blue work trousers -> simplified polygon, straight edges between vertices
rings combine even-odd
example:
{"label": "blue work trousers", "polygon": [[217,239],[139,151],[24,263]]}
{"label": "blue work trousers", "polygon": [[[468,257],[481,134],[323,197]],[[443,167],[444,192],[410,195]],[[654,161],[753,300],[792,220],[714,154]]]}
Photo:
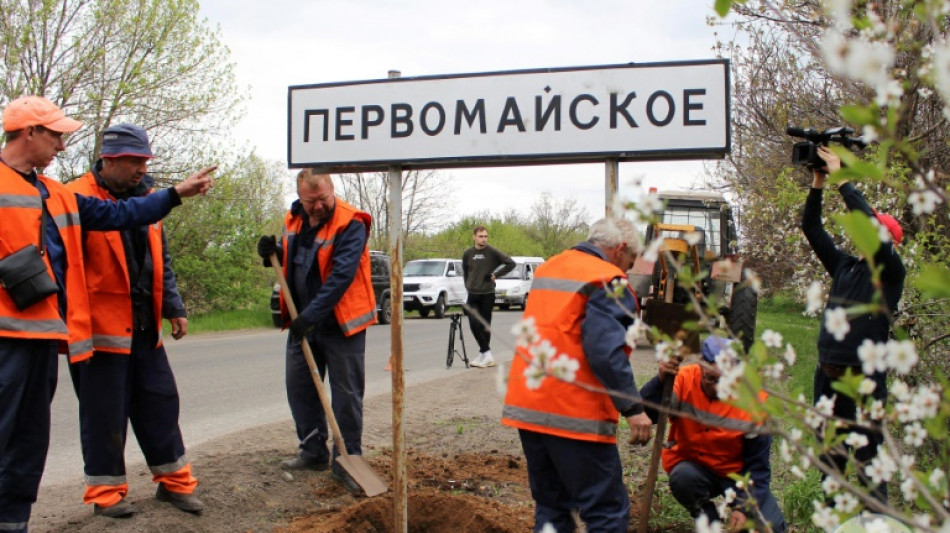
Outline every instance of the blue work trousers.
{"label": "blue work trousers", "polygon": [[[721,477],[703,466],[689,461],[681,461],[675,465],[669,476],[671,492],[678,502],[683,505],[693,518],[697,518],[704,513],[711,522],[720,520],[713,498],[720,496],[729,488],[735,489],[735,481],[727,477]],[[764,519],[771,525],[772,533],[784,533],[786,526],[784,517],[775,497],[769,490],[761,501],[755,502]],[[750,510],[744,512],[748,519],[759,522],[755,514]]]}
{"label": "blue work trousers", "polygon": [[33,502],[35,502],[49,447],[51,414],[50,407],[57,384],[57,341],[0,338],[0,529],[5,533],[26,532]]}
{"label": "blue work trousers", "polygon": [[[338,328],[311,333],[308,337],[321,380],[329,379],[333,412],[339,425],[347,454],[362,455],[361,441],[363,424],[363,399],[365,387],[365,330],[346,338]],[[293,341],[288,334],[286,353],[286,384],[288,400],[300,445],[300,456],[315,462],[329,462],[330,455],[327,443],[329,436],[327,419],[300,343]],[[339,453],[334,444],[333,453],[334,459]]]}
{"label": "blue work trousers", "polygon": [[573,532],[576,527],[571,511],[578,510],[588,533],[616,532],[626,533],[629,521],[630,505],[629,496],[623,481],[621,462],[616,444],[600,443],[565,438],[519,429],[522,446],[526,459],[532,496],[536,503],[534,532],[539,532],[549,522],[558,533]]}
{"label": "blue work trousers", "polygon": [[91,359],[69,366],[70,373],[79,403],[80,433],[87,485],[117,485],[125,482],[125,447],[128,427],[130,423],[150,470],[157,474],[173,472],[184,466],[185,449],[179,425],[179,396],[176,383],[164,346],[156,347],[157,335],[155,327],[133,333],[131,354],[117,354],[97,351]]}

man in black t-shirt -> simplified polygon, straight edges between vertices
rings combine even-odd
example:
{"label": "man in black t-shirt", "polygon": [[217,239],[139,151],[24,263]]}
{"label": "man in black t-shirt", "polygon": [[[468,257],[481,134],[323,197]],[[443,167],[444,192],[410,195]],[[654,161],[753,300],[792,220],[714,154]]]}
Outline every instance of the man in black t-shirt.
{"label": "man in black t-shirt", "polygon": [[479,346],[480,355],[472,362],[471,366],[483,368],[495,366],[495,362],[490,350],[490,330],[480,321],[482,320],[490,327],[495,295],[495,279],[506,274],[515,268],[516,264],[509,256],[487,244],[488,230],[484,225],[477,225],[473,231],[474,246],[466,250],[462,257],[463,273],[465,285],[468,294],[467,301],[470,325],[474,337]]}

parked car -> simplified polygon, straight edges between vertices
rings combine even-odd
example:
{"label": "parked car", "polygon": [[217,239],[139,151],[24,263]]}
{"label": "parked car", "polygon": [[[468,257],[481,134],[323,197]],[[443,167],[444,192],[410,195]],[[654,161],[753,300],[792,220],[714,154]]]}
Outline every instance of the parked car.
{"label": "parked car", "polygon": [[438,258],[409,261],[403,271],[403,308],[408,311],[417,310],[422,317],[426,317],[432,312],[436,318],[444,318],[447,307],[464,304],[467,298],[467,294],[464,284],[461,259],[454,259]]}
{"label": "parked car", "polygon": [[[391,298],[390,293],[391,289],[390,276],[391,264],[390,257],[381,251],[370,251],[371,278],[377,305],[377,321],[381,324],[390,324],[392,315]],[[279,304],[279,296],[280,288],[279,284],[275,284],[272,293],[270,303],[273,323],[277,327],[283,327]]]}
{"label": "parked car", "polygon": [[515,268],[504,276],[496,279],[495,298],[495,303],[501,310],[506,310],[515,305],[524,309],[528,296],[533,278],[534,269],[545,261],[543,257],[511,256],[516,264]]}

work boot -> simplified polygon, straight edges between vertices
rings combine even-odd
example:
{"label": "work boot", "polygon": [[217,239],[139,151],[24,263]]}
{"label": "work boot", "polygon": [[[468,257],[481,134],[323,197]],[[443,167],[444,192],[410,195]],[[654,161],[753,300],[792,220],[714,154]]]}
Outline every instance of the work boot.
{"label": "work boot", "polygon": [[180,510],[191,513],[199,513],[204,509],[204,505],[194,494],[173,492],[168,490],[163,483],[159,483],[156,493],[156,499],[160,501],[170,503]]}
{"label": "work boot", "polygon": [[281,469],[292,471],[302,470],[325,471],[330,468],[329,463],[325,460],[321,461],[299,455],[294,458],[282,461],[280,464]]}
{"label": "work boot", "polygon": [[348,473],[341,470],[333,469],[331,472],[331,477],[335,480],[341,482],[346,490],[353,496],[360,496],[362,493],[362,489]]}
{"label": "work boot", "polygon": [[102,506],[98,504],[94,504],[94,515],[102,516],[110,518],[125,518],[130,517],[136,512],[132,504],[123,498],[115,504],[110,506]]}

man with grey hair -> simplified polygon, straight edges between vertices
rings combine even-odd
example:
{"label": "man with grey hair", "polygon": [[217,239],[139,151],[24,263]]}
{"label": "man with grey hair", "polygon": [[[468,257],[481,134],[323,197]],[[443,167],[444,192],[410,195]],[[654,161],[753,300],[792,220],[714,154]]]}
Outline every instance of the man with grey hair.
{"label": "man with grey hair", "polygon": [[[588,531],[627,532],[630,504],[616,442],[618,415],[627,418],[632,444],[645,444],[651,437],[651,421],[644,412],[628,357],[630,349],[625,340],[626,330],[634,318],[632,311],[637,308],[636,295],[623,283],[642,244],[633,224],[623,219],[601,219],[590,226],[589,239],[550,259],[537,268],[524,315],[524,325],[536,328],[537,343],[527,347],[521,338],[510,369],[502,423],[518,429],[528,468],[530,486],[535,503],[535,531],[550,523],[556,531],[574,531],[573,510],[578,509]],[[532,365],[548,371],[553,360],[565,368],[577,368],[572,379],[546,376],[540,380],[526,378]],[[545,361],[534,359],[533,353],[550,352]],[[549,342],[554,350],[547,350],[543,341]]]}

